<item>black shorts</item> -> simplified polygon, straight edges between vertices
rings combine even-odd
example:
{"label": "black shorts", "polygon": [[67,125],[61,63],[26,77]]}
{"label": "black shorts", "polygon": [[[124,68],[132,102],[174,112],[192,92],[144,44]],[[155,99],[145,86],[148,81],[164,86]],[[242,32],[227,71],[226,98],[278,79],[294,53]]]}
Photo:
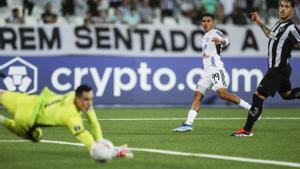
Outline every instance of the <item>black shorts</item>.
{"label": "black shorts", "polygon": [[289,65],[286,66],[281,68],[272,68],[267,71],[260,83],[257,89],[258,93],[266,97],[269,96],[270,96],[274,97],[276,93],[277,92],[281,93],[286,92],[291,90],[291,84],[289,79],[291,74],[291,66]]}

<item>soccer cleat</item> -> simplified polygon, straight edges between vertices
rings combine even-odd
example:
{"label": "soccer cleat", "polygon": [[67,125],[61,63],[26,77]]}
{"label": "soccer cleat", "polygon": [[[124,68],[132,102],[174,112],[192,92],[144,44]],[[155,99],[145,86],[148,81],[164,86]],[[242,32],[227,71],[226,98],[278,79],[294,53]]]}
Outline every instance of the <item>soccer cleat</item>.
{"label": "soccer cleat", "polygon": [[173,129],[173,132],[189,132],[193,130],[193,129],[192,125],[186,124],[187,123],[182,123],[182,125],[180,127]]}
{"label": "soccer cleat", "polygon": [[253,136],[255,134],[251,131],[247,131],[243,129],[240,129],[231,134],[231,136],[242,137],[247,136],[245,137],[249,136]]}
{"label": "soccer cleat", "polygon": [[116,158],[133,158],[133,154],[131,150],[129,149],[127,145],[122,145],[119,147],[115,147],[114,153]]}

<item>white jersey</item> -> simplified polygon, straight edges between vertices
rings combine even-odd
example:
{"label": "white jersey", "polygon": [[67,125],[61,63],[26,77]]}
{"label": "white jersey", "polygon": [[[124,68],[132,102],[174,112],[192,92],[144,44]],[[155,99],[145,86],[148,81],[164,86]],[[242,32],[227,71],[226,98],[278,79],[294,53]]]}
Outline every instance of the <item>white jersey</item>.
{"label": "white jersey", "polygon": [[215,42],[212,41],[213,38],[217,38],[221,40],[225,40],[226,42],[225,46],[227,46],[229,43],[228,38],[224,36],[224,34],[220,31],[216,29],[211,29],[209,32],[205,33],[204,37],[202,39],[202,49],[203,63],[204,69],[216,68],[221,69],[219,68],[223,68],[223,63],[221,60],[221,58],[220,53],[223,46],[223,45],[220,44],[216,45]]}

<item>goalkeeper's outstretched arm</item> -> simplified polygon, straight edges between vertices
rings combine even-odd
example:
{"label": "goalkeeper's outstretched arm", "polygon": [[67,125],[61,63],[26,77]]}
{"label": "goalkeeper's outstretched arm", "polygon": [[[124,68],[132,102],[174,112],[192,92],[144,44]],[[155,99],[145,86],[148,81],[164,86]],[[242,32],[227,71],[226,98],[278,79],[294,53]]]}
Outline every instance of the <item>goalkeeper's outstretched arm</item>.
{"label": "goalkeeper's outstretched arm", "polygon": [[89,150],[94,143],[95,143],[95,139],[93,137],[90,132],[85,129],[81,118],[75,117],[71,117],[66,121],[66,125],[67,125],[71,132],[79,141],[83,143],[88,150]]}
{"label": "goalkeeper's outstretched arm", "polygon": [[74,134],[79,141],[83,143],[88,150],[90,150],[91,146],[95,143],[95,141],[90,133],[91,132],[89,132],[86,130],[81,131],[83,132],[77,133]]}
{"label": "goalkeeper's outstretched arm", "polygon": [[90,130],[92,135],[96,141],[98,141],[104,138],[103,137],[101,126],[98,120],[94,110],[92,109],[86,113],[87,120],[89,125],[90,125]]}

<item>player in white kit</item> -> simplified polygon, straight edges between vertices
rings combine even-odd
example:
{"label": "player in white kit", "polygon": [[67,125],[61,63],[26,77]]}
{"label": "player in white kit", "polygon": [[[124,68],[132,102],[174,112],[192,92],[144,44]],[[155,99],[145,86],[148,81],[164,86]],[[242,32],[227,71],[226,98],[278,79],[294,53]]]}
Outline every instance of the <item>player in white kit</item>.
{"label": "player in white kit", "polygon": [[223,47],[229,45],[229,41],[227,37],[220,31],[214,28],[215,26],[214,16],[210,14],[205,14],[202,18],[202,26],[205,34],[202,39],[202,52],[204,71],[203,75],[197,84],[191,108],[188,113],[187,120],[179,127],[172,130],[175,132],[187,132],[193,130],[192,125],[200,109],[201,101],[208,91],[211,89],[216,92],[221,99],[229,101],[240,106],[245,109],[250,110],[251,105],[246,102],[238,96],[227,91],[228,84],[229,80],[223,63],[221,59],[220,53]]}

